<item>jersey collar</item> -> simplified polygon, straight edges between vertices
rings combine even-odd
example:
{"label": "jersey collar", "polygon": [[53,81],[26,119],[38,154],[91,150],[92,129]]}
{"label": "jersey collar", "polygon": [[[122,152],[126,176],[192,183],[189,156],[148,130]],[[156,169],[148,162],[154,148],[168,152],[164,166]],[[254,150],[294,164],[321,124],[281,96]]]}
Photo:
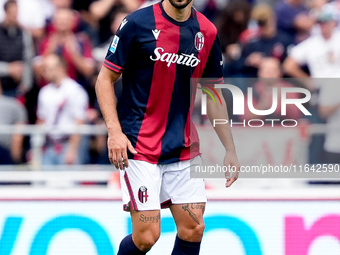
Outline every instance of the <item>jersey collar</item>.
{"label": "jersey collar", "polygon": [[170,17],[165,11],[162,5],[162,2],[164,1],[162,1],[158,4],[161,10],[162,14],[163,17],[173,24],[177,26],[185,26],[191,23],[194,18],[196,14],[196,11],[192,6],[191,10],[191,14],[189,18],[186,21],[182,22],[177,21]]}

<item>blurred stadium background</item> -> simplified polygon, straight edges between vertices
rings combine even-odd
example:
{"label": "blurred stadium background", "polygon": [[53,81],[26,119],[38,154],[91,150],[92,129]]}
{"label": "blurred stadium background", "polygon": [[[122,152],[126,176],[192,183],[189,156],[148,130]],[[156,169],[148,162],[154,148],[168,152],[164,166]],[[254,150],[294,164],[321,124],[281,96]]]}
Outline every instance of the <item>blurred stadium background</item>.
{"label": "blurred stadium background", "polygon": [[[108,162],[106,145],[107,133],[95,96],[94,85],[112,37],[125,16],[138,8],[154,3],[144,0],[0,0],[0,255],[81,255],[110,255],[116,253],[121,239],[132,230],[129,215],[123,212],[120,197],[119,173]],[[241,164],[250,165],[285,165],[340,164],[340,88],[337,82],[340,77],[340,39],[339,35],[340,1],[314,0],[194,0],[195,8],[203,13],[217,26],[224,56],[224,74],[227,81],[236,85],[246,94],[248,86],[257,92],[254,108],[266,106],[271,97],[271,87],[264,88],[260,83],[248,82],[253,78],[284,78],[292,86],[309,88],[313,98],[305,105],[312,115],[307,117],[296,111],[287,111],[287,119],[297,119],[299,124],[294,128],[285,128],[281,126],[256,128],[237,126],[232,128]],[[205,216],[206,228],[201,254],[266,255],[340,255],[340,178],[312,178],[308,175],[297,178],[289,174],[286,178],[245,178],[241,177],[230,189],[224,189],[224,179],[207,179],[206,184],[209,200]],[[193,117],[201,138],[203,158],[207,164],[222,161],[218,156],[219,143],[205,117],[200,114],[199,97]],[[169,254],[175,237],[175,225],[168,210],[162,210],[162,236],[150,254]],[[75,82],[79,84],[75,90],[49,91],[43,88],[58,77],[68,84]],[[62,55],[63,65],[53,66],[53,62],[46,60],[50,54]],[[232,115],[231,94],[225,93],[231,119],[243,122],[241,117]],[[118,101],[121,91],[121,80],[115,84]],[[298,83],[290,82],[289,78],[307,78]],[[256,118],[247,112],[245,120]],[[282,115],[275,113],[270,117],[281,119]]]}

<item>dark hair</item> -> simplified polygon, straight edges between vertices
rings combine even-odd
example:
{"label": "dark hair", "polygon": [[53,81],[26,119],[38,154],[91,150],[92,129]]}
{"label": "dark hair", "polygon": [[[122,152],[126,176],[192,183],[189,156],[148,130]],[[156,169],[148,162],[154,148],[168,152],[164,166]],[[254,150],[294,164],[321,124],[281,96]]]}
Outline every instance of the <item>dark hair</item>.
{"label": "dark hair", "polygon": [[17,1],[15,0],[9,0],[5,2],[4,7],[5,13],[10,7],[10,6],[14,4],[15,5],[17,5]]}
{"label": "dark hair", "polygon": [[128,14],[130,13],[126,8],[125,6],[119,6],[115,8],[112,12],[110,16],[110,23],[112,23],[115,19],[118,13],[119,14],[121,13],[126,14],[124,13]]}
{"label": "dark hair", "polygon": [[[251,7],[249,3],[245,0],[231,0],[227,5],[221,12],[218,17],[216,21],[216,25],[220,39],[221,43],[222,50],[224,51],[226,46],[238,42],[240,34],[247,28],[250,17],[251,11]],[[235,22],[234,18],[234,14],[240,11],[244,14],[244,21],[241,23]]]}

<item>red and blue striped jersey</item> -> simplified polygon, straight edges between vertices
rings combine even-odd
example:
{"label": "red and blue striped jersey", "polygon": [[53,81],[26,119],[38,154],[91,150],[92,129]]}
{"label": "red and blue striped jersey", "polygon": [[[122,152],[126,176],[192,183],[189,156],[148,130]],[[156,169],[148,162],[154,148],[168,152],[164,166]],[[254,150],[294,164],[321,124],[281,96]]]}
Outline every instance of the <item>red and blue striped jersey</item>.
{"label": "red and blue striped jersey", "polygon": [[209,78],[212,83],[219,83],[223,82],[222,63],[222,56],[216,28],[209,20],[193,8],[190,18],[184,22],[178,22],[167,15],[163,8],[161,3],[132,12],[123,20],[111,44],[104,62],[104,66],[118,73],[122,73],[123,91],[117,106],[118,116],[123,130],[139,154],[133,155],[129,153],[129,159],[141,160],[156,164],[167,164],[193,158],[200,154],[198,134],[191,120],[191,115],[195,97],[197,84],[191,82],[191,78]]}

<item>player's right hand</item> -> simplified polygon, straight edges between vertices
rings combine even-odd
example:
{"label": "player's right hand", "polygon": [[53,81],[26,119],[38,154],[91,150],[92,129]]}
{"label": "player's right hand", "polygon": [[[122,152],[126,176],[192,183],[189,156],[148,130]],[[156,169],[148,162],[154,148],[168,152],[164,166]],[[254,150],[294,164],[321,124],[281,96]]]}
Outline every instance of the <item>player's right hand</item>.
{"label": "player's right hand", "polygon": [[123,169],[128,167],[128,163],[127,148],[132,154],[136,154],[137,152],[134,148],[129,140],[124,133],[120,132],[113,135],[109,135],[108,140],[108,145],[109,159],[111,163],[112,164],[118,169],[124,170]]}
{"label": "player's right hand", "polygon": [[232,170],[231,172],[226,171],[226,188],[230,187],[238,178],[240,169],[240,165],[235,151],[228,151],[224,159],[224,166],[225,166]]}

